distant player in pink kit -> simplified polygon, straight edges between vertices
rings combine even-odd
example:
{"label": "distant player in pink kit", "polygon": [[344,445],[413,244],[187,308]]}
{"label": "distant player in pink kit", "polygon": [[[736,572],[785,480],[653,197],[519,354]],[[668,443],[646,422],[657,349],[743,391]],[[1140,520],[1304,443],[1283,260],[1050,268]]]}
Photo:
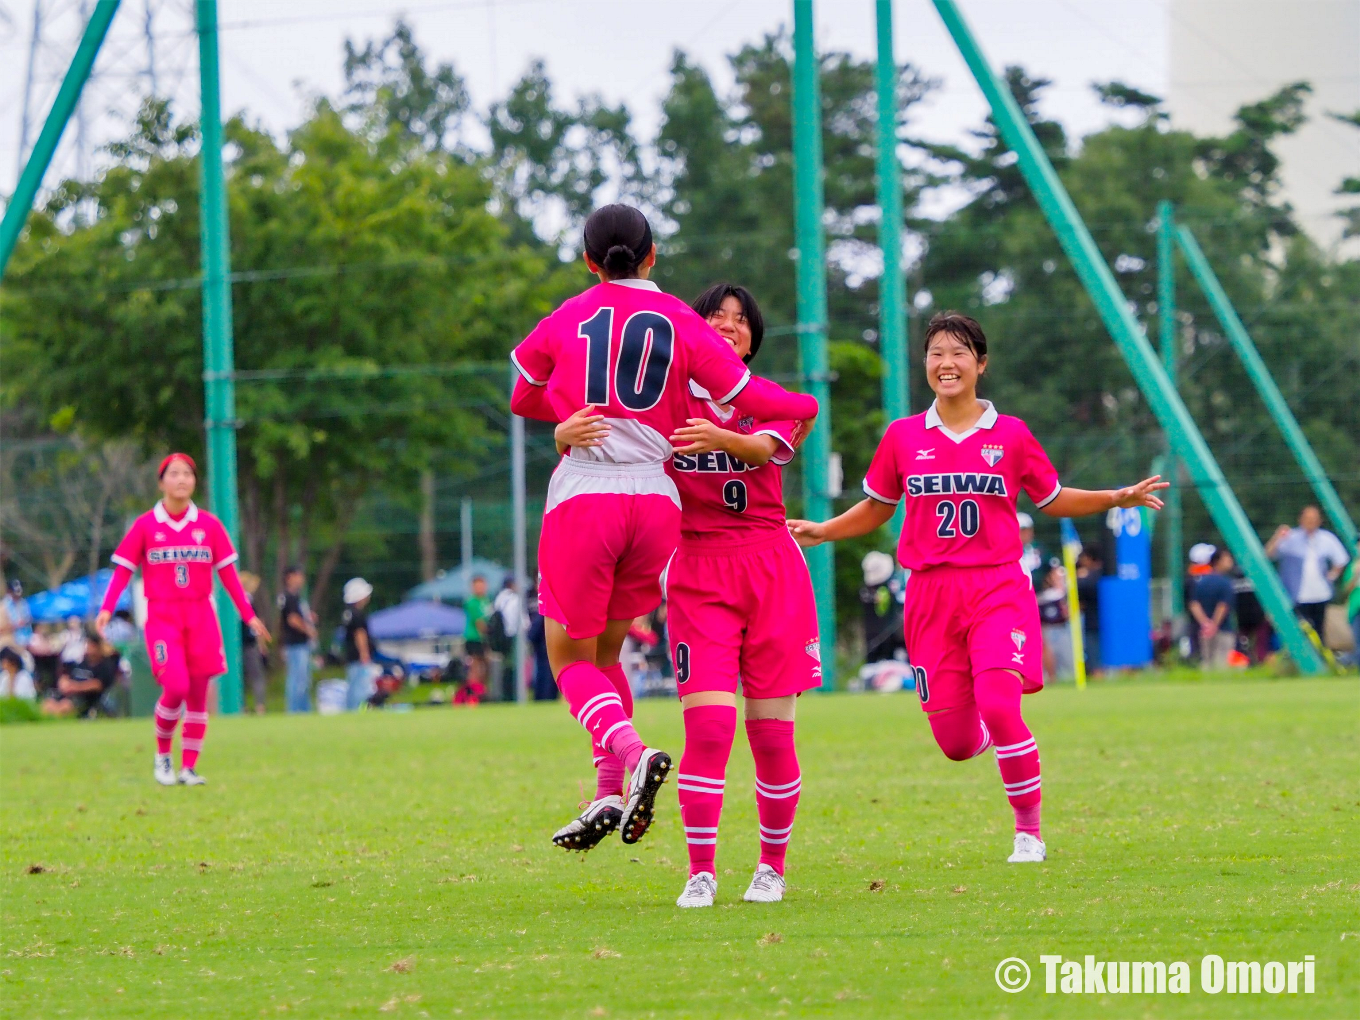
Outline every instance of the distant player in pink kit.
{"label": "distant player in pink kit", "polygon": [[692,380],[727,402],[741,394],[752,412],[773,420],[814,418],[817,401],[752,377],[742,361],[699,315],[646,279],[656,258],[650,225],[637,209],[615,204],[593,212],[584,228],[585,262],[601,283],[568,301],[539,324],[511,355],[520,374],[511,405],[515,414],[561,423],[582,411],[598,409],[600,437],[593,445],[571,448],[550,482],[539,546],[540,608],[545,617],[549,659],[559,686],[574,716],[590,733],[598,757],[608,756],[632,773],[625,794],[604,793],[553,840],[566,849],[588,849],[618,827],[626,844],[638,841],[651,823],[656,795],[673,765],[666,752],[646,747],[630,723],[631,696],[617,654],[632,621],[660,604],[660,576],[679,539],[680,499],[664,468],[672,453],[671,436],[690,414],[688,383]]}
{"label": "distant player in pink kit", "polygon": [[1016,821],[1012,863],[1037,862],[1047,858],[1040,827],[1041,781],[1037,745],[1020,712],[1021,695],[1042,689],[1042,654],[1037,602],[1024,569],[1015,505],[1021,488],[1049,516],[1072,517],[1104,512],[1116,507],[1162,508],[1156,491],[1170,487],[1156,476],[1119,490],[1087,491],[1062,486],[1045,452],[1020,419],[998,414],[990,402],[977,399],[976,386],[987,365],[987,341],[979,323],[964,315],[948,311],[931,318],[925,337],[925,370],[936,400],[927,412],[892,422],[880,443],[863,484],[868,499],[825,523],[791,520],[788,527],[803,547],[868,534],[887,522],[905,499],[905,516],[897,558],[911,572],[906,591],[904,634],[920,700],[938,744],[950,760],[962,761],[993,748]]}
{"label": "distant player in pink kit", "polygon": [[[111,557],[116,568],[95,623],[101,635],[135,570],[142,569],[148,608],[145,636],[153,673],[163,690],[155,711],[157,750],[153,775],[161,785],[202,785],[205,781],[195,770],[207,724],[207,696],[210,679],[227,671],[221,629],[211,602],[215,572],[244,620],[261,642],[269,643],[270,633],[255,613],[243,589],[236,568],[237,553],[219,519],[192,503],[197,467],[187,454],[173,453],[159,467],[159,486],[165,497],[135,521]],[[174,728],[183,714],[182,767],[177,777],[171,759]]]}

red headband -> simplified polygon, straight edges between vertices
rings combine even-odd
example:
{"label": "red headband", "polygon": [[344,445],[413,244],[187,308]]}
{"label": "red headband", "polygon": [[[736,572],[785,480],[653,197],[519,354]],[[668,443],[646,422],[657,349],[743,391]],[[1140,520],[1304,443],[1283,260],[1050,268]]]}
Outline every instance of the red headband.
{"label": "red headband", "polygon": [[169,465],[176,460],[183,460],[197,476],[197,469],[194,460],[188,455],[184,453],[176,452],[170,454],[163,459],[159,466],[158,473],[158,479],[162,479]]}

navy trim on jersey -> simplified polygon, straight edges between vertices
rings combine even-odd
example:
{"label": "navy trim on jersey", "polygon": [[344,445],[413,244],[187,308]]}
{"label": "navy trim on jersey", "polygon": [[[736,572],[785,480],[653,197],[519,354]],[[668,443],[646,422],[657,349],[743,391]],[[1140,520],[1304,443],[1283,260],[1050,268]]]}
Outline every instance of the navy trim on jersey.
{"label": "navy trim on jersey", "polygon": [[1052,503],[1063,489],[1060,482],[1055,485],[1055,488],[1049,496],[1043,500],[1035,503],[1037,509],[1042,509]]}
{"label": "navy trim on jersey", "polygon": [[749,383],[752,377],[748,368],[733,390],[723,397],[719,398],[715,398],[718,404],[730,405],[736,397]]}
{"label": "navy trim on jersey", "polygon": [[892,506],[898,505],[902,499],[890,499],[874,491],[870,486],[867,479],[863,483],[863,489],[869,497],[879,502]]}
{"label": "navy trim on jersey", "polygon": [[533,377],[522,365],[519,361],[514,351],[510,352],[510,359],[515,367],[526,381],[532,385],[542,387],[547,385],[547,381],[540,381]]}

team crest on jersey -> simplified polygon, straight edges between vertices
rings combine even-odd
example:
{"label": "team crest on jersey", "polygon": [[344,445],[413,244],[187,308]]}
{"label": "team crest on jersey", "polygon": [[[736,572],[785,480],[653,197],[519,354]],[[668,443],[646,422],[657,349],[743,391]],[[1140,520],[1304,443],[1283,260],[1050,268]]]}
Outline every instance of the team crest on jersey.
{"label": "team crest on jersey", "polygon": [[749,433],[754,425],[754,416],[745,416],[738,419],[738,426],[741,431]]}
{"label": "team crest on jersey", "polygon": [[1004,454],[1004,447],[994,444],[984,444],[981,448],[981,454],[984,460],[988,463],[989,467],[994,467],[1002,458]]}
{"label": "team crest on jersey", "polygon": [[206,537],[206,531],[202,529],[194,529],[191,534],[196,543],[201,545],[204,541]]}
{"label": "team crest on jersey", "polygon": [[1027,640],[1027,636],[1024,631],[1019,628],[1014,628],[1011,632],[1011,639],[1017,650],[1013,655],[1013,661],[1018,664],[1023,664],[1023,656],[1022,652]]}
{"label": "team crest on jersey", "polygon": [[805,645],[805,652],[816,661],[820,663],[820,646],[819,639],[814,638]]}

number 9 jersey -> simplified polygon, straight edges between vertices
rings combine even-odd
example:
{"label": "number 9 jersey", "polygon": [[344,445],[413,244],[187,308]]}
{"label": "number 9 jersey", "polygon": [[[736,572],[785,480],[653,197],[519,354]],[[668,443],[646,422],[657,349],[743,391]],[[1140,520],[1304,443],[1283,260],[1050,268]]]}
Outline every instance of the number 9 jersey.
{"label": "number 9 jersey", "polygon": [[904,521],[898,547],[898,561],[913,572],[939,566],[999,566],[1019,562],[1023,552],[1016,515],[1017,499],[1022,488],[1040,509],[1052,502],[1061,489],[1058,476],[1047,455],[1021,419],[998,414],[991,402],[981,401],[987,406],[975,427],[959,435],[944,427],[933,404],[927,412],[891,422],[878,447],[862,485],[867,496],[888,504],[904,503]]}

